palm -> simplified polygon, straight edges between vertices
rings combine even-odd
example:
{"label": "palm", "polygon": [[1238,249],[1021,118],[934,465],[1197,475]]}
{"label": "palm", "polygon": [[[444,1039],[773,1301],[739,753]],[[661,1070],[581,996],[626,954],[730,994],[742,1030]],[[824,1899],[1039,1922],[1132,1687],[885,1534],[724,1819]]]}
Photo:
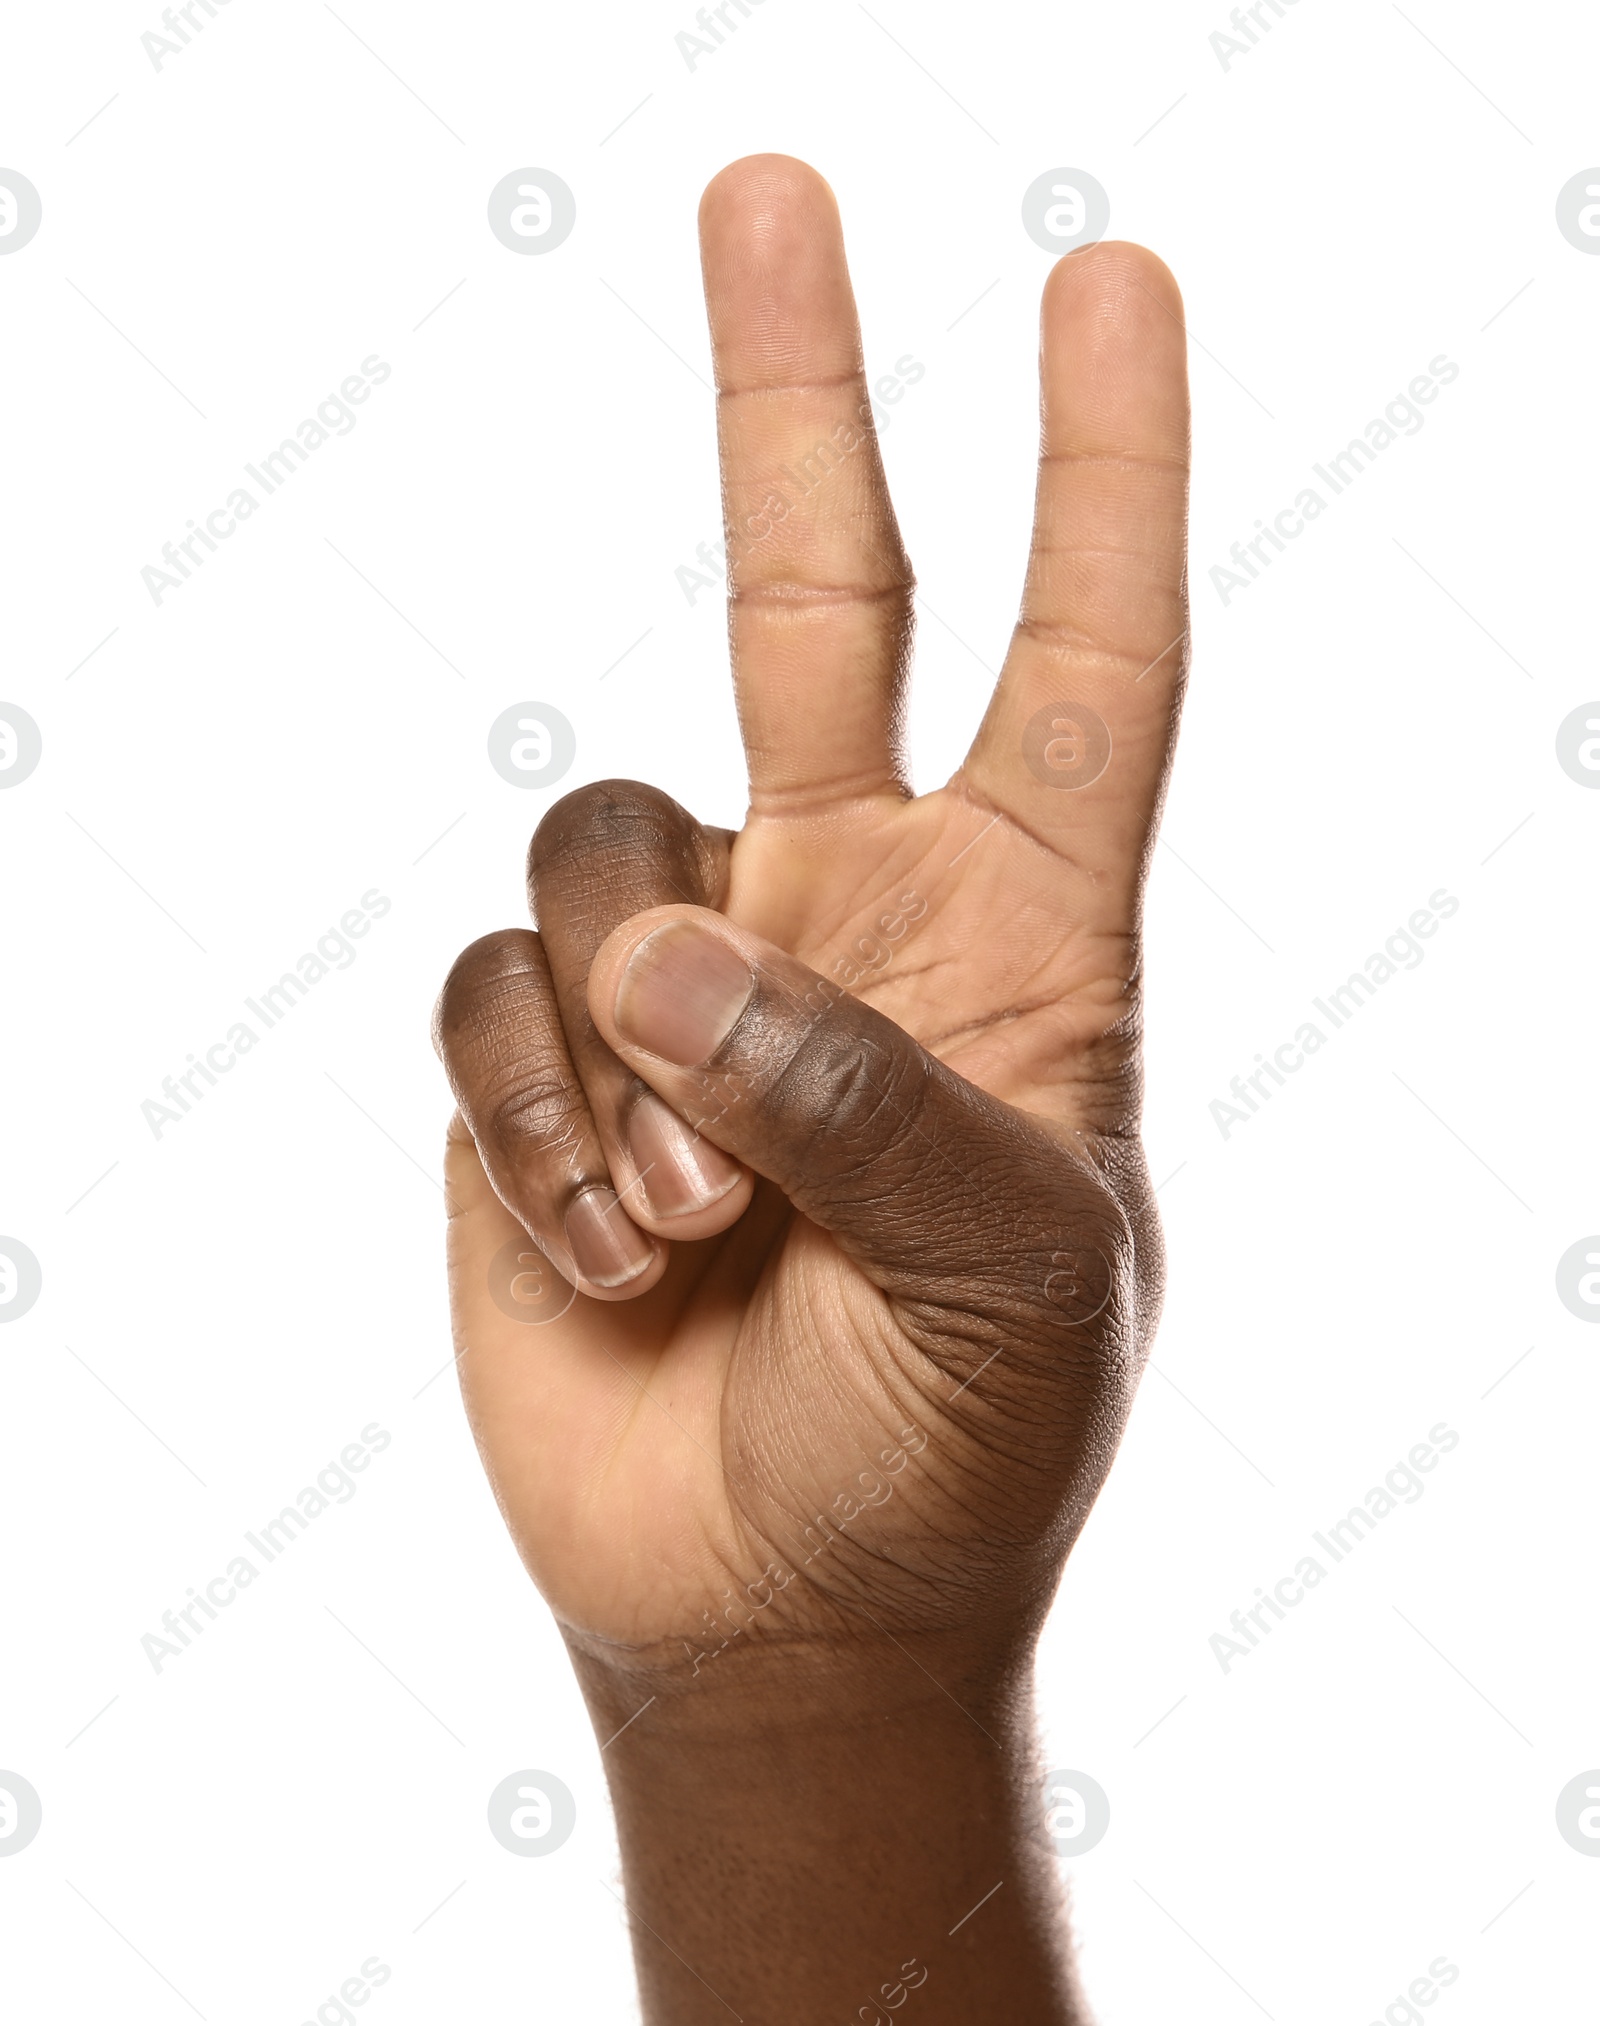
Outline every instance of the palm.
{"label": "palm", "polygon": [[[886,499],[866,518],[841,497],[806,530],[807,562],[837,582],[843,559],[885,580],[827,613],[802,648],[770,639],[761,600],[735,610],[735,668],[752,759],[752,816],[731,846],[724,912],[871,1003],[963,1076],[1126,1176],[1137,1167],[1138,889],[1169,750],[1182,621],[1181,554],[1169,555],[1167,519],[1181,519],[1181,441],[1173,441],[1172,349],[1157,302],[1154,417],[1148,388],[1134,387],[1107,426],[1129,454],[1087,457],[1087,475],[1046,463],[1025,614],[998,696],[966,766],[948,787],[912,801],[896,790],[891,757],[822,792],[763,777],[755,752],[768,746],[767,706],[801,657],[820,690],[875,657],[883,691],[893,692],[902,643],[869,607],[904,575]],[[501,1504],[530,1568],[562,1620],[628,1646],[689,1639],[772,1563],[805,1576],[787,1592],[788,1622],[814,1626],[844,1601],[894,1617],[936,1537],[943,1553],[984,1528],[944,1487],[956,1462],[970,1476],[972,1435],[950,1411],[952,1387],[903,1326],[895,1306],[833,1241],[764,1182],[738,1223],[718,1237],[674,1245],[665,1277],[631,1302],[574,1301],[558,1321],[532,1333],[478,1296],[486,1260],[520,1233],[463,1138],[452,1149],[454,1291],[464,1390]],[[1114,684],[1121,794],[1096,803],[1017,776],[1018,723],[1061,696],[1106,698]],[[904,1476],[873,1519],[878,1572],[835,1588],[845,1560],[819,1548],[815,1525],[910,1429],[928,1444],[928,1467]],[[1097,538],[1124,534],[1133,509],[1157,526],[1150,556],[1096,538],[1095,626],[1058,610],[1065,575],[1049,539],[1073,505]],[[745,377],[733,360],[764,353],[758,310],[717,279],[716,233],[748,228],[748,191],[708,223],[708,286],[721,382]],[[743,423],[736,398],[722,425],[729,501],[758,480],[744,466],[770,456],[771,413]],[[778,225],[804,200],[803,229],[836,264],[817,192],[786,180]],[[820,372],[787,393],[799,402],[839,395]],[[825,353],[840,334],[821,327],[810,338]],[[795,316],[829,319],[826,300]]]}
{"label": "palm", "polygon": [[[726,1237],[681,1247],[660,1286],[627,1306],[576,1301],[530,1356],[527,1329],[490,1312],[474,1328],[463,1377],[493,1457],[495,1481],[532,1568],[560,1615],[631,1646],[688,1635],[716,1648],[704,1618],[775,1560],[790,1570],[808,1561],[809,1604],[825,1608],[830,1586],[814,1524],[910,1424],[939,1444],[944,1387],[906,1341],[888,1302],[822,1231],[793,1219],[769,1191]],[[1099,1124],[1073,1069],[1125,999],[1122,977],[1104,962],[1127,933],[1080,931],[1044,945],[1026,931],[1030,894],[1044,873],[1039,847],[1009,830],[958,788],[862,811],[848,826],[755,818],[733,843],[727,914],[863,995],[980,1087],[1071,1130]],[[804,1400],[803,1441],[796,1442],[796,1403]],[[558,1568],[541,1549],[562,1542]],[[895,1523],[918,1505],[901,1497]]]}
{"label": "palm", "polygon": [[1007,1101],[1077,1128],[1101,1123],[1073,1100],[1070,1079],[1074,1058],[1107,1025],[1107,1008],[1122,1001],[1132,934],[1130,894],[1097,892],[1081,871],[1053,859],[973,793],[959,778],[950,786],[907,803],[886,803],[852,814],[847,823],[756,817],[735,843],[728,913],[871,1001],[963,1075]]}

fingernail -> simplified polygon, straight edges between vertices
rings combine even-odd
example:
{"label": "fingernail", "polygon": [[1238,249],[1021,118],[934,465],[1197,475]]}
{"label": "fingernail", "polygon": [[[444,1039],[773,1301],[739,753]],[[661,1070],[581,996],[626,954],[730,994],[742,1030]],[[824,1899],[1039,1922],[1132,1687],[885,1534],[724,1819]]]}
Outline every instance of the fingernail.
{"label": "fingernail", "polygon": [[629,1146],[651,1213],[664,1219],[706,1209],[727,1194],[740,1177],[740,1167],[729,1155],[697,1134],[660,1099],[649,1094],[638,1101],[629,1119]]}
{"label": "fingernail", "polygon": [[755,985],[755,975],[744,958],[713,931],[692,922],[677,922],[652,932],[636,949],[624,969],[615,1004],[615,1019],[624,1038],[678,1066],[702,1065],[718,1050],[748,1002]]}
{"label": "fingernail", "polygon": [[567,1244],[579,1272],[594,1285],[607,1288],[619,1286],[641,1274],[654,1258],[655,1247],[631,1222],[612,1189],[595,1186],[578,1197],[567,1212],[564,1227]]}

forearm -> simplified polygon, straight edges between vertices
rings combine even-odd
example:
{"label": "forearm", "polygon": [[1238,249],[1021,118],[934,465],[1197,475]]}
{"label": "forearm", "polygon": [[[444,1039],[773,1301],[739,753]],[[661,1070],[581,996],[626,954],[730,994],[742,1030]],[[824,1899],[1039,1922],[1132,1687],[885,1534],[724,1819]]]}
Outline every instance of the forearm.
{"label": "forearm", "polygon": [[649,2026],[688,2026],[737,2016],[750,2026],[965,2026],[991,2017],[1015,2026],[1082,2026],[1087,2019],[1072,1978],[1054,1856],[1045,1832],[1027,1667],[963,1666],[944,1652],[877,1639],[845,1650],[798,1645],[735,1647],[696,1674],[641,1677],[575,1654],[612,1785],[644,2015]]}

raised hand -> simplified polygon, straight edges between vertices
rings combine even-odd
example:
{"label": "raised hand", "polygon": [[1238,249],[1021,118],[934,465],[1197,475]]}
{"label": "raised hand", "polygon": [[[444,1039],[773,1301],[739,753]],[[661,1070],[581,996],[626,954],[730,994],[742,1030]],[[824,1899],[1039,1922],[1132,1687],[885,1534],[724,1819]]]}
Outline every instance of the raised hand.
{"label": "raised hand", "polygon": [[[854,2017],[857,1968],[931,1964],[919,2018],[1076,2016],[1048,1917],[1048,1868],[1026,1807],[1026,1659],[1058,1574],[1114,1456],[1159,1307],[1160,1239],[1139,1139],[1142,886],[1173,743],[1185,661],[1186,394],[1181,303],[1167,270],[1140,248],[1100,244],[1057,265],[1043,298],[1041,469],[1021,618],[971,754],[946,787],[913,799],[901,755],[913,589],[879,461],[838,217],[822,179],[786,157],[752,157],[715,179],[701,209],[728,532],[732,661],[750,777],[750,814],[738,835],[704,829],[658,788],[612,781],[571,794],[542,821],[528,857],[534,929],[505,930],[464,951],[441,994],[435,1032],[459,1105],[448,1151],[451,1287],[463,1391],[488,1471],[520,1552],[568,1636],[602,1733],[651,1700],[614,1754],[630,1889],[677,1929],[640,1953],[650,2019]],[[660,1797],[692,1768],[756,1771],[832,1715],[857,1790],[883,1758],[883,1717],[949,1754],[952,1789],[990,1826],[915,1880],[930,1934],[990,1855],[1024,1875],[982,1917],[999,1953],[972,1985],[974,1937],[944,1939],[950,1962],[874,1926],[842,1874],[844,1941],[800,1988],[775,1979],[737,1909],[701,1937],[661,1847]],[[694,1941],[745,1994],[708,1999]],[[720,1815],[707,1862],[720,1877],[738,1821]],[[815,1794],[822,1847],[831,1801]]]}

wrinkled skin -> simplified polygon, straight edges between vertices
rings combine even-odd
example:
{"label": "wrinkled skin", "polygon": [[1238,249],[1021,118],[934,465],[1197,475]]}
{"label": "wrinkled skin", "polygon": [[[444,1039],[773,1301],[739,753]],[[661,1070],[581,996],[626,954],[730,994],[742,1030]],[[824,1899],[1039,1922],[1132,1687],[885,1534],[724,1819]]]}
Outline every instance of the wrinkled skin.
{"label": "wrinkled skin", "polygon": [[[701,210],[730,549],[732,658],[751,777],[750,815],[737,835],[704,830],[659,789],[618,781],[578,790],[544,817],[528,857],[533,929],[508,929],[465,950],[443,988],[435,1036],[459,1103],[448,1147],[451,1288],[462,1386],[485,1464],[520,1553],[572,1642],[585,1653],[678,1672],[730,1647],[936,1630],[976,1647],[1035,1627],[1114,1455],[1159,1309],[1160,1238],[1138,1135],[1141,893],[1171,754],[1185,663],[1186,396],[1181,303],[1164,267],[1137,247],[1104,244],[1061,261],[1046,283],[1041,357],[1043,433],[1035,528],[1020,620],[972,753],[947,786],[913,799],[899,747],[915,603],[878,459],[837,215],[825,183],[786,157],[755,157],[716,179]],[[669,1062],[649,1021],[619,1026],[618,1007],[674,922],[742,955],[756,983],[748,1005],[708,1061]],[[706,1202],[686,1211],[629,1138],[648,1091],[698,1132]],[[583,1196],[614,1252],[579,1254],[566,1217]],[[498,1304],[522,1251],[526,1322]],[[1103,772],[1080,762],[1096,716],[1110,736]]]}

